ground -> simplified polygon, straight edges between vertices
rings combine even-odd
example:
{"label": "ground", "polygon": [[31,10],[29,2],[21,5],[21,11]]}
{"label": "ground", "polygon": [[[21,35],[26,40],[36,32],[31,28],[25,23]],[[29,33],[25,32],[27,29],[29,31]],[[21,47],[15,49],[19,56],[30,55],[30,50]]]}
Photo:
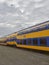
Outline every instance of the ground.
{"label": "ground", "polygon": [[34,51],[36,52],[33,51],[21,49],[13,47],[5,46],[0,46],[0,65],[49,65],[49,55],[41,53]]}

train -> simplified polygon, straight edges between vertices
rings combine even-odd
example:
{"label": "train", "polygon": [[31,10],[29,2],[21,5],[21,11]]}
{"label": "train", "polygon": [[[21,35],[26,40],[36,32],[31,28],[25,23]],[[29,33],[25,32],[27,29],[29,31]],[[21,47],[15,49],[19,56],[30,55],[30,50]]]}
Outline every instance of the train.
{"label": "train", "polygon": [[44,51],[49,51],[49,21],[48,21],[38,24],[35,25],[24,29],[19,31],[18,31],[10,36],[10,34],[8,38],[7,36],[6,44],[9,45],[16,45],[16,47],[24,48],[28,49],[32,49]]}
{"label": "train", "polygon": [[6,40],[8,39],[6,37],[2,37],[1,39],[0,37],[0,45],[7,45]]}
{"label": "train", "polygon": [[11,46],[12,44],[12,46],[15,45],[16,45],[16,37],[17,33],[13,33],[7,36],[6,44]]}

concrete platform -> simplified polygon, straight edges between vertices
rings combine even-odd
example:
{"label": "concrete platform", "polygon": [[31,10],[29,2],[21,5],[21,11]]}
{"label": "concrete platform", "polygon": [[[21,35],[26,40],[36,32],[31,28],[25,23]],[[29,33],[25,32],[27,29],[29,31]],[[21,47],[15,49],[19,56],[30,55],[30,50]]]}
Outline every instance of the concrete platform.
{"label": "concrete platform", "polygon": [[22,49],[24,50],[12,47],[4,46],[0,46],[0,65],[49,65],[49,55],[45,54],[44,54],[37,52],[26,50]]}

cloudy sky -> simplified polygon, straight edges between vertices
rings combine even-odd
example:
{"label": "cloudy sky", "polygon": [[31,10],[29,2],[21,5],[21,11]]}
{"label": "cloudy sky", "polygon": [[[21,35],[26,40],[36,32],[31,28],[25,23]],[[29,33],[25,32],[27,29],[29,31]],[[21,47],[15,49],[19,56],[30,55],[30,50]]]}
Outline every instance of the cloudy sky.
{"label": "cloudy sky", "polygon": [[23,29],[30,26],[43,22],[49,20],[49,0],[0,0],[0,37],[2,37],[6,35],[10,34],[17,31],[21,29]]}

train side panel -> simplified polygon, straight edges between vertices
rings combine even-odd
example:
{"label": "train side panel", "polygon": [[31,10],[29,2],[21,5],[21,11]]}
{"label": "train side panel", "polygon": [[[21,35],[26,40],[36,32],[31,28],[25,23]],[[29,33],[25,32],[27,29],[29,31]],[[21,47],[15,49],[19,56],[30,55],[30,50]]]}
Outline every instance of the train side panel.
{"label": "train side panel", "polygon": [[15,45],[17,43],[14,41],[7,41],[7,45]]}
{"label": "train side panel", "polygon": [[41,50],[45,51],[49,51],[49,47],[45,47],[39,46],[32,46],[28,45],[30,46],[26,45],[17,45],[17,47],[19,47],[29,49]]}
{"label": "train side panel", "polygon": [[17,44],[18,47],[27,48],[32,49],[36,49],[40,50],[49,51],[49,29],[44,30],[35,32],[28,33],[26,34],[18,35],[17,38],[19,42]]}
{"label": "train side panel", "polygon": [[35,32],[30,33],[21,35],[18,35],[17,38],[18,39],[30,38],[36,38],[41,37],[45,37],[49,36],[49,29],[47,30],[46,30]]}

